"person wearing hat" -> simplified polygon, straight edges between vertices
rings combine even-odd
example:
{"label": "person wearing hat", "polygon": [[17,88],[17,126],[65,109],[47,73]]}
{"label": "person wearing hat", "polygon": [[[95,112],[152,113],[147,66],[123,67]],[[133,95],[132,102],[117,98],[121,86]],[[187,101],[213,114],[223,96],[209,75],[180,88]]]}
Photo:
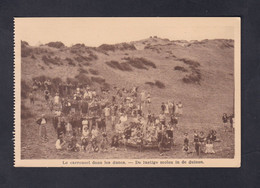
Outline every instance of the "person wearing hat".
{"label": "person wearing hat", "polygon": [[184,133],[184,141],[183,150],[187,155],[189,151],[189,144],[188,133]]}
{"label": "person wearing hat", "polygon": [[46,128],[47,120],[44,113],[43,115],[42,113],[41,118],[39,118],[36,122],[39,126],[39,136],[42,140],[46,141],[48,140],[46,130]]}

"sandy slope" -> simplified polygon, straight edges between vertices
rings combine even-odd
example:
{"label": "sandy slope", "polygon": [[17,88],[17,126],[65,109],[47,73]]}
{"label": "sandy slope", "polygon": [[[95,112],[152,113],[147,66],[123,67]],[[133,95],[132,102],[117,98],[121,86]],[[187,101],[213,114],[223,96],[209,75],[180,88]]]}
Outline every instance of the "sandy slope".
{"label": "sandy slope", "polygon": [[[233,92],[234,88],[233,84],[234,80],[233,76],[234,72],[233,68],[234,64],[234,54],[233,41],[229,40],[209,40],[188,42],[186,41],[170,41],[166,39],[155,38],[143,39],[145,40],[130,42],[135,46],[137,50],[129,50],[101,51],[96,48],[89,48],[83,47],[78,49],[78,54],[85,56],[89,56],[89,54],[95,54],[98,60],[92,60],[88,62],[92,64],[88,66],[83,65],[84,61],[80,63],[83,68],[87,69],[91,68],[99,71],[98,77],[104,78],[106,82],[113,86],[128,87],[137,86],[151,92],[152,98],[152,106],[155,113],[159,112],[161,102],[166,102],[169,100],[182,101],[184,108],[184,114],[180,121],[183,131],[196,129],[201,130],[208,130],[213,128],[221,131],[221,117],[224,111],[229,114],[233,112]],[[71,48],[67,47],[60,49],[53,48],[45,45],[38,47],[25,46],[32,50],[31,54],[22,58],[22,79],[29,83],[33,77],[43,75],[54,77],[59,77],[64,80],[68,77],[73,77],[78,74],[79,64],[75,59],[76,66],[71,66],[63,59],[77,57],[78,55],[71,52]],[[108,66],[105,62],[113,60],[120,62],[124,62],[125,57],[135,58],[136,57],[142,57],[151,61],[156,65],[155,69],[150,67],[146,70],[133,68],[133,71],[128,72],[114,69]],[[192,60],[200,63],[199,69],[202,77],[200,85],[195,83],[187,84],[181,80],[185,75],[190,73],[190,68],[180,60],[184,58]],[[52,64],[48,66],[41,60],[43,55],[60,58],[63,65],[58,66]],[[163,90],[156,87],[151,87],[144,82],[158,80],[164,83],[166,87]],[[189,70],[187,73],[174,70],[174,66],[181,66]],[[233,150],[232,138],[228,145],[229,150]],[[225,157],[232,157],[229,153]],[[145,49],[146,46],[150,46],[150,49]],[[88,76],[92,76],[89,72]]]}

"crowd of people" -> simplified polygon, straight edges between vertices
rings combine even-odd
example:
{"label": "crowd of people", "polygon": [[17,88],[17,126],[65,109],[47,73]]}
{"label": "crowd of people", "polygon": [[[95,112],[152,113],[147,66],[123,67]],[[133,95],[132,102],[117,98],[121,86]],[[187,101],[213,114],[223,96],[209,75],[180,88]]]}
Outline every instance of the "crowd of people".
{"label": "crowd of people", "polygon": [[[40,139],[44,142],[48,142],[46,125],[52,124],[57,136],[57,140],[55,146],[57,150],[65,150],[75,152],[83,151],[86,152],[103,152],[110,149],[117,150],[120,148],[127,150],[128,146],[135,146],[140,152],[147,148],[158,148],[161,156],[165,151],[170,150],[174,145],[174,132],[178,127],[179,118],[181,118],[183,111],[183,106],[181,102],[175,103],[174,101],[162,102],[160,108],[160,113],[156,114],[152,113],[151,102],[151,94],[143,90],[140,93],[138,87],[134,87],[130,89],[114,87],[110,89],[94,89],[87,85],[74,85],[70,83],[60,83],[55,89],[49,79],[43,82],[34,80],[31,93],[29,94],[30,104],[34,105],[36,93],[43,93],[45,101],[51,112],[52,117],[48,119],[44,113],[36,122],[39,126],[39,133]],[[201,152],[208,153],[215,153],[213,147],[213,143],[217,141],[215,130],[211,130],[205,137],[203,130],[199,134],[195,130],[194,137],[193,143],[196,153],[200,156]],[[188,135],[185,131],[182,151],[188,154],[192,152]]]}

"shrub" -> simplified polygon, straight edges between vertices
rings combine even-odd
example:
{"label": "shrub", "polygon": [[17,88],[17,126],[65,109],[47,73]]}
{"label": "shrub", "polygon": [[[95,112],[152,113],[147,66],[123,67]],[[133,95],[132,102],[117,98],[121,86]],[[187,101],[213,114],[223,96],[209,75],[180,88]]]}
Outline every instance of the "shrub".
{"label": "shrub", "polygon": [[200,76],[195,74],[189,74],[191,75],[187,75],[182,79],[184,83],[195,83],[199,84],[200,82]]}
{"label": "shrub", "polygon": [[119,49],[122,50],[136,50],[135,46],[133,44],[123,43],[119,45]]}
{"label": "shrub", "polygon": [[90,73],[94,75],[98,75],[100,73],[98,71],[90,68],[89,71]]}
{"label": "shrub", "polygon": [[92,53],[90,53],[89,56],[90,59],[93,60],[97,60],[98,58],[98,56]]}
{"label": "shrub", "polygon": [[105,82],[105,79],[100,77],[91,77],[91,80],[94,82],[101,84]]}
{"label": "shrub", "polygon": [[62,42],[58,41],[56,42],[50,42],[46,44],[46,45],[50,47],[56,48],[60,49],[59,48],[65,47],[65,46]]}
{"label": "shrub", "polygon": [[92,64],[88,62],[83,62],[85,63],[81,63],[85,66],[90,66]]}
{"label": "shrub", "polygon": [[117,61],[111,60],[113,61],[106,62],[106,64],[112,68],[121,70],[122,71],[132,71],[132,69],[129,64],[125,63],[120,63]]}
{"label": "shrub", "polygon": [[56,57],[54,59],[49,56],[43,55],[42,57],[42,61],[47,65],[52,64],[57,65],[61,65],[58,63],[60,60],[60,58]]}
{"label": "shrub", "polygon": [[180,61],[184,62],[184,63],[194,67],[199,67],[200,65],[200,63],[196,61],[184,58],[178,59]]}
{"label": "shrub", "polygon": [[21,41],[21,47],[28,46],[29,46],[29,43],[25,41]]}
{"label": "shrub", "polygon": [[183,67],[179,66],[175,66],[174,69],[175,70],[182,71],[183,72],[187,72],[188,70]]}
{"label": "shrub", "polygon": [[114,45],[104,44],[100,45],[98,48],[99,50],[110,51],[115,51],[115,49],[116,49]]}
{"label": "shrub", "polygon": [[91,80],[88,78],[90,77],[88,77],[84,74],[79,74],[75,76],[75,80],[76,79],[78,83],[90,85],[92,84]]}
{"label": "shrub", "polygon": [[164,82],[163,84],[161,81],[156,80],[155,83],[156,86],[161,89],[165,88]]}
{"label": "shrub", "polygon": [[21,57],[27,57],[31,55],[33,51],[32,49],[28,47],[29,46],[25,44],[27,43],[28,44],[27,42],[22,42],[21,45]]}
{"label": "shrub", "polygon": [[65,60],[67,61],[69,65],[73,66],[77,66],[76,65],[73,61],[72,59],[67,57]]}
{"label": "shrub", "polygon": [[152,82],[145,82],[145,84],[150,85],[152,87],[156,84]]}
{"label": "shrub", "polygon": [[78,70],[80,74],[88,74],[88,71],[87,70],[83,68],[79,68]]}
{"label": "shrub", "polygon": [[144,58],[134,58],[126,57],[123,59],[127,61],[126,62],[124,62],[129,64],[133,67],[140,69],[144,69],[148,70],[149,69],[145,66],[149,66],[153,68],[156,68],[156,65],[152,62]]}

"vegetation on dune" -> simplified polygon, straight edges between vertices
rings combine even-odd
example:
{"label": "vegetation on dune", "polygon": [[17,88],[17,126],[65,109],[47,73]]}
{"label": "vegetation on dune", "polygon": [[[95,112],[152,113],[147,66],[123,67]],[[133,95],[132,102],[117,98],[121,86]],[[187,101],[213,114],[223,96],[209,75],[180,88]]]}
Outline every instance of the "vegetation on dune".
{"label": "vegetation on dune", "polygon": [[98,50],[105,51],[113,51],[113,52],[117,50],[122,50],[120,51],[127,50],[136,50],[135,46],[132,44],[127,43],[123,43],[121,44],[110,45],[108,44],[103,44],[98,47]]}
{"label": "vegetation on dune", "polygon": [[[181,80],[185,83],[191,84],[189,83],[195,84],[199,84],[200,86],[200,82],[202,78],[200,70],[198,67],[200,66],[200,63],[194,60],[189,59],[185,58],[181,58],[177,60],[181,61],[186,64],[189,65],[190,71],[191,69],[190,74],[185,75],[185,77]],[[188,72],[187,69],[184,68],[179,66],[177,66],[173,69],[178,70],[184,72]]]}
{"label": "vegetation on dune", "polygon": [[79,73],[88,74],[88,71],[87,70],[83,68],[80,68],[78,69]]}
{"label": "vegetation on dune", "polygon": [[89,72],[94,75],[98,75],[99,73],[97,70],[93,69],[92,70],[90,67]]}
{"label": "vegetation on dune", "polygon": [[125,58],[121,58],[125,61],[121,63],[120,63],[117,61],[111,60],[113,61],[106,62],[107,65],[115,69],[121,70],[124,71],[132,71],[132,67],[139,69],[143,69],[148,70],[147,66],[149,67],[156,68],[156,65],[152,62],[144,58],[137,58],[123,57]]}
{"label": "vegetation on dune", "polygon": [[60,65],[60,63],[58,63],[62,60],[61,59],[57,57],[53,58],[49,56],[43,55],[42,57],[42,61],[47,65],[53,64],[54,65]]}
{"label": "vegetation on dune", "polygon": [[156,84],[153,82],[145,82],[145,84],[150,85],[152,87]]}
{"label": "vegetation on dune", "polygon": [[105,63],[112,68],[117,69],[123,71],[132,71],[132,69],[129,64],[125,63],[120,63],[117,61],[111,60],[113,61],[105,62]]}
{"label": "vegetation on dune", "polygon": [[186,72],[189,71],[185,68],[180,66],[176,66],[175,65],[174,70],[183,71],[181,72]]}
{"label": "vegetation on dune", "polygon": [[59,41],[55,42],[50,42],[46,44],[47,46],[60,49],[61,48],[66,46],[61,42]]}
{"label": "vegetation on dune", "polygon": [[126,61],[124,62],[138,69],[144,69],[148,70],[147,66],[149,67],[156,68],[156,65],[152,62],[146,59],[141,57],[142,58],[137,57],[139,58],[135,58],[125,57],[126,58],[122,58]]}
{"label": "vegetation on dune", "polygon": [[157,87],[161,89],[164,89],[165,88],[165,84],[160,81],[156,80],[157,81],[153,82],[148,81],[150,82],[146,82],[144,83],[152,87],[156,86]]}
{"label": "vegetation on dune", "polygon": [[24,41],[21,41],[21,57],[27,57],[32,55],[33,50],[32,49],[27,46],[29,46],[28,42]]}
{"label": "vegetation on dune", "polygon": [[100,77],[91,77],[91,81],[101,84],[105,82],[105,79]]}
{"label": "vegetation on dune", "polygon": [[92,82],[90,78],[84,74],[81,73],[77,75],[76,74],[75,78],[77,82],[78,83],[83,84],[92,85]]}
{"label": "vegetation on dune", "polygon": [[104,44],[100,45],[98,48],[99,50],[108,51],[115,51],[116,49],[114,45]]}
{"label": "vegetation on dune", "polygon": [[189,59],[185,58],[181,58],[177,60],[184,62],[182,63],[184,63],[193,67],[199,67],[200,65],[200,63],[196,61]]}
{"label": "vegetation on dune", "polygon": [[161,89],[165,88],[165,84],[160,81],[156,80],[155,82],[155,86],[156,86]]}
{"label": "vegetation on dune", "polygon": [[73,66],[77,66],[76,65],[72,59],[67,57],[65,60],[67,61],[69,65]]}

